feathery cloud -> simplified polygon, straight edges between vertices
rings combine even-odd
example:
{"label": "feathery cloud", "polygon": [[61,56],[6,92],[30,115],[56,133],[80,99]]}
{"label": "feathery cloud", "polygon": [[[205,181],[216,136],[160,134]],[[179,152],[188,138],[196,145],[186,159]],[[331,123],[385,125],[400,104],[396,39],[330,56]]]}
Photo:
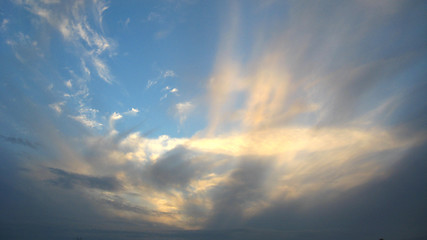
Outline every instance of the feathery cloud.
{"label": "feathery cloud", "polygon": [[[98,31],[91,27],[87,20],[89,15],[86,11],[86,3],[78,1],[65,3],[66,7],[58,4],[50,5],[44,5],[35,1],[28,1],[20,3],[24,5],[27,10],[45,20],[54,28],[58,30],[66,40],[74,45],[78,51],[76,52],[79,54],[88,62],[90,62],[95,69],[99,77],[106,82],[111,84],[113,78],[108,67],[104,62],[106,61],[101,58],[101,55],[106,51],[112,50],[112,43],[102,34],[102,30]],[[102,22],[103,14],[108,8],[107,4],[103,1],[94,1],[93,3],[96,9],[92,17],[96,19],[101,27],[102,28]]]}
{"label": "feathery cloud", "polygon": [[176,76],[175,72],[171,70],[166,70],[164,73],[163,71],[163,75],[162,73],[163,78],[174,77]]}
{"label": "feathery cloud", "polygon": [[91,128],[99,128],[103,126],[104,125],[100,123],[93,119],[91,119],[86,115],[79,115],[77,116],[70,116],[70,118],[74,119],[74,120],[79,122],[85,126]]}
{"label": "feathery cloud", "polygon": [[123,113],[123,114],[128,115],[133,115],[133,116],[138,114],[139,112],[140,111],[136,108],[132,108],[128,111]]}
{"label": "feathery cloud", "polygon": [[65,84],[68,88],[72,88],[72,84],[71,80],[67,80],[66,82],[65,80]]}
{"label": "feathery cloud", "polygon": [[65,101],[61,102],[60,102],[49,104],[49,107],[56,111],[56,113],[60,114],[61,112],[62,114],[62,106],[66,105],[65,104]]}
{"label": "feathery cloud", "polygon": [[5,31],[7,30],[7,26],[9,23],[9,19],[3,19],[0,25],[0,29],[1,31]]}
{"label": "feathery cloud", "polygon": [[175,109],[176,115],[179,119],[180,124],[183,124],[184,122],[187,118],[189,113],[193,110],[194,106],[190,101],[185,102],[178,103],[175,105]]}

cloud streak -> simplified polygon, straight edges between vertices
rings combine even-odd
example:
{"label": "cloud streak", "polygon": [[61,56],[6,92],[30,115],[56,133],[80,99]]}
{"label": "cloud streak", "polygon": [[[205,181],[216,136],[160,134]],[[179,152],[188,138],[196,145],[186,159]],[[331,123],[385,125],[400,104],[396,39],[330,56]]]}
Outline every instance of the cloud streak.
{"label": "cloud streak", "polygon": [[121,185],[119,181],[113,177],[97,177],[84,175],[80,174],[72,173],[59,169],[53,168],[49,168],[50,172],[56,175],[56,178],[48,181],[55,185],[65,188],[72,188],[76,185],[82,186],[84,187],[91,188],[108,191],[117,191],[121,189]]}
{"label": "cloud streak", "polygon": [[23,138],[7,136],[0,135],[0,139],[11,143],[20,145],[32,148],[33,149],[38,149],[40,146],[40,144],[36,143],[33,142]]}
{"label": "cloud streak", "polygon": [[[94,30],[89,23],[88,15],[86,12],[87,5],[88,3],[80,1],[72,2],[63,2],[59,4],[49,5],[45,5],[35,1],[26,1],[21,3],[28,11],[46,21],[55,29],[59,31],[65,40],[73,44],[81,55],[85,58],[86,62],[90,62],[100,78],[110,84],[113,82],[113,78],[107,65],[101,56],[104,52],[112,50],[112,43],[99,31]],[[102,26],[102,16],[104,11],[108,9],[104,1],[94,1],[93,4],[97,10],[93,17],[99,26]]]}

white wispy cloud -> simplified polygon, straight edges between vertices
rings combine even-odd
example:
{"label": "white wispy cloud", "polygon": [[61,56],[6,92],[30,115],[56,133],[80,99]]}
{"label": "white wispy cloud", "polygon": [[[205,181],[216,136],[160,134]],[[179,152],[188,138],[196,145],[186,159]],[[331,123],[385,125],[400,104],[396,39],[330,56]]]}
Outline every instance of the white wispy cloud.
{"label": "white wispy cloud", "polygon": [[2,31],[6,31],[7,30],[7,26],[9,22],[9,19],[3,19],[0,26],[0,30]]}
{"label": "white wispy cloud", "polygon": [[95,50],[96,55],[99,55],[111,47],[110,43],[109,42],[104,36],[97,32],[92,29],[89,24],[85,21],[78,23],[73,26],[74,33],[79,37],[84,40],[91,49]]}
{"label": "white wispy cloud", "polygon": [[80,115],[76,116],[71,116],[69,117],[79,122],[87,127],[92,128],[99,128],[103,126],[102,124],[92,119],[88,118],[88,116],[86,115]]}
{"label": "white wispy cloud", "polygon": [[129,24],[130,22],[131,21],[129,17],[128,17],[125,22],[124,24],[126,28]]}
{"label": "white wispy cloud", "polygon": [[118,120],[123,118],[123,116],[119,113],[115,112],[112,114],[111,115],[109,119],[109,123],[111,134],[113,134],[117,133],[117,132],[114,127],[115,122]]}
{"label": "white wispy cloud", "polygon": [[94,1],[96,8],[97,12],[98,20],[99,25],[102,26],[103,18],[103,14],[109,7],[105,1],[101,0],[96,0]]}
{"label": "white wispy cloud", "polygon": [[182,124],[187,118],[189,113],[193,110],[194,106],[190,101],[186,101],[188,102],[182,102],[175,105],[175,111],[176,115],[179,119],[180,124]]}
{"label": "white wispy cloud", "polygon": [[110,116],[110,120],[117,120],[122,118],[123,116],[119,113],[115,112]]}
{"label": "white wispy cloud", "polygon": [[157,31],[154,35],[155,39],[162,39],[167,37],[171,32],[171,30],[159,30],[161,31]]}
{"label": "white wispy cloud", "polygon": [[66,87],[71,88],[72,88],[72,84],[71,80],[67,80],[69,81],[65,81],[65,83]]}
{"label": "white wispy cloud", "polygon": [[162,74],[163,78],[174,77],[176,76],[175,72],[172,70],[167,70]]}
{"label": "white wispy cloud", "polygon": [[[64,102],[59,102],[55,103],[49,104],[50,109],[51,108],[59,114],[62,113],[62,106],[66,103]],[[53,88],[53,85],[52,86]]]}
{"label": "white wispy cloud", "polygon": [[187,142],[189,140],[185,138],[173,138],[167,135],[162,135],[157,138],[147,138],[143,136],[138,132],[136,132],[131,134],[124,139],[119,144],[121,148],[128,150],[125,156],[125,159],[138,162],[153,161],[157,160],[157,158],[161,156],[167,152]]}
{"label": "white wispy cloud", "polygon": [[81,58],[81,62],[82,68],[85,74],[87,74],[89,77],[91,73],[85,62],[83,58]]}
{"label": "white wispy cloud", "polygon": [[135,115],[139,113],[139,110],[136,108],[132,108],[128,111],[123,113],[123,114],[128,115]]}
{"label": "white wispy cloud", "polygon": [[43,0],[41,1],[45,4],[55,4],[60,3],[60,0]]}
{"label": "white wispy cloud", "polygon": [[[146,87],[147,89],[157,84],[158,84],[158,82],[164,79],[169,78],[176,77],[176,75],[174,71],[172,70],[167,70],[163,71],[160,71],[158,77],[157,77],[154,79],[148,80],[147,83]],[[161,90],[169,90],[169,86],[166,86],[166,87]]]}
{"label": "white wispy cloud", "polygon": [[[90,103],[88,82],[94,77],[98,77],[105,82],[110,84],[114,81],[106,60],[107,58],[112,56],[113,46],[115,45],[112,40],[106,37],[102,29],[103,14],[108,8],[106,1],[95,0],[90,2],[80,1],[66,1],[56,5],[56,1],[19,1],[13,2],[22,6],[37,18],[37,23],[46,24],[57,30],[62,36],[65,41],[74,47],[73,51],[80,60],[81,66],[81,74],[77,74],[71,69],[69,69],[71,79],[65,81],[65,86],[73,91],[69,93],[63,93],[63,97],[67,99],[67,104],[76,108],[78,114],[69,115],[70,118],[79,122],[85,126],[91,128],[100,128],[104,125],[97,120],[97,110],[90,107]],[[34,51],[38,49],[38,43],[31,40],[29,36],[21,34],[15,39],[10,39],[8,44],[16,51],[16,57],[22,61],[26,61],[27,57],[22,55],[19,49],[23,41]],[[63,101],[49,105],[53,109],[58,113],[62,112]]]}
{"label": "white wispy cloud", "polygon": [[15,56],[20,62],[25,63],[32,61],[38,61],[42,58],[44,58],[44,54],[43,52],[39,47],[39,43],[35,40],[30,37],[31,36],[22,32],[18,32],[12,36],[8,39],[6,40],[6,44],[10,46],[14,52]]}
{"label": "white wispy cloud", "polygon": [[166,99],[170,93],[172,93],[176,95],[177,96],[179,96],[178,92],[180,91],[176,88],[172,88],[172,89],[168,86],[166,86],[166,87],[162,89],[162,93],[163,92],[167,91],[168,92],[164,94],[160,99],[161,100]]}
{"label": "white wispy cloud", "polygon": [[145,20],[145,22],[159,22],[163,20],[163,19],[162,15],[156,12],[150,12],[147,16]]}
{"label": "white wispy cloud", "polygon": [[81,106],[80,107],[79,111],[79,115],[75,116],[71,116],[71,114],[69,117],[79,122],[87,127],[92,128],[100,128],[104,125],[103,124],[96,121],[97,113],[100,111],[94,108],[86,107],[83,101],[80,101]]}
{"label": "white wispy cloud", "polygon": [[146,89],[148,89],[153,86],[157,84],[157,80],[148,80],[146,85]]}
{"label": "white wispy cloud", "polygon": [[[62,34],[65,40],[73,44],[78,49],[77,53],[81,55],[83,59],[91,64],[100,78],[108,83],[112,83],[112,76],[108,66],[102,58],[101,56],[104,52],[113,50],[111,40],[107,39],[103,34],[102,27],[103,12],[109,9],[105,1],[93,1],[95,11],[91,12],[86,10],[85,2],[81,1],[74,1],[66,2],[67,7],[54,7],[58,5],[44,5],[36,1],[27,1],[25,2],[21,2],[27,10],[43,19]],[[89,13],[93,13],[93,18],[95,18],[99,25],[100,31],[97,31],[89,24],[88,17],[90,17]],[[87,71],[85,72],[90,73],[89,69],[86,67]]]}
{"label": "white wispy cloud", "polygon": [[106,82],[110,84],[112,83],[112,80],[109,69],[105,63],[99,58],[94,56],[92,59],[93,59],[93,63],[95,67],[100,78],[101,78]]}

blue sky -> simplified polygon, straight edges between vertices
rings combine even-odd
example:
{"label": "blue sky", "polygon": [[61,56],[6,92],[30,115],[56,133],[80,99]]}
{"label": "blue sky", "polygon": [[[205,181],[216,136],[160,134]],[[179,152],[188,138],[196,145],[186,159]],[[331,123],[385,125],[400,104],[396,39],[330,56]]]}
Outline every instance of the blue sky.
{"label": "blue sky", "polygon": [[426,3],[422,1],[191,1],[116,1],[0,0],[0,160],[0,190],[4,193],[0,201],[2,234],[6,238],[47,238],[64,239],[81,236],[85,239],[131,239],[130,235],[143,239],[335,239],[344,235],[351,239],[421,239],[427,236],[425,203],[427,199],[425,169],[427,112]]}

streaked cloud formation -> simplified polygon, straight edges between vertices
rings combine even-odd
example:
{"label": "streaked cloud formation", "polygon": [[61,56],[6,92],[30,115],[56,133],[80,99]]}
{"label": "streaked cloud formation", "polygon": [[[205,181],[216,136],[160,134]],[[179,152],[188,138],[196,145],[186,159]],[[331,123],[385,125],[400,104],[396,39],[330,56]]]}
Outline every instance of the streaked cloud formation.
{"label": "streaked cloud formation", "polygon": [[5,14],[1,23],[3,61],[0,104],[0,139],[6,147],[1,149],[0,187],[8,195],[0,201],[0,207],[9,210],[0,218],[6,238],[28,238],[43,229],[49,229],[41,238],[64,238],[78,236],[97,239],[129,239],[133,236],[143,239],[331,239],[346,237],[350,239],[421,239],[427,236],[424,226],[427,219],[424,207],[427,196],[425,189],[426,104],[426,29],[425,3],[393,1],[305,2],[282,1],[260,2],[146,2],[117,4],[103,1],[26,1],[8,2],[4,7],[16,9],[16,15]]}

